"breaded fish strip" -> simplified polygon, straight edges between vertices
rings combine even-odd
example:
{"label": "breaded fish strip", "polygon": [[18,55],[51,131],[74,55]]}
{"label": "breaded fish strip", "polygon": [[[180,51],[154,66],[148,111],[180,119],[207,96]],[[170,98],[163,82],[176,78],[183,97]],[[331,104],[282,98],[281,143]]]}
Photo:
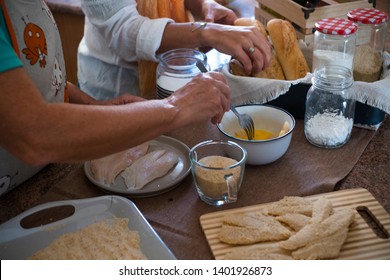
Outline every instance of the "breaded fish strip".
{"label": "breaded fish strip", "polygon": [[286,214],[279,216],[275,217],[277,220],[287,225],[292,229],[295,231],[298,231],[308,224],[311,220],[311,217],[298,213],[286,213]]}
{"label": "breaded fish strip", "polygon": [[333,210],[333,206],[331,202],[327,199],[324,197],[320,197],[320,198],[316,200],[313,204],[312,221],[313,222],[320,222],[324,220],[332,214]]}
{"label": "breaded fish strip", "polygon": [[285,196],[284,198],[278,201],[271,203],[264,207],[263,213],[268,215],[279,216],[283,215],[287,213],[298,213],[310,216],[312,215],[312,211],[313,203],[312,201],[306,198],[295,196]]}
{"label": "breaded fish strip", "polygon": [[354,212],[350,209],[340,209],[330,216],[321,222],[317,223],[310,223],[304,227],[294,235],[287,240],[280,242],[280,247],[287,250],[295,250],[306,245],[310,243],[317,242],[322,242],[322,239],[330,236],[334,234],[344,228],[348,228],[352,222],[354,217]]}
{"label": "breaded fish strip", "polygon": [[218,236],[221,241],[230,244],[251,244],[264,241],[286,240],[291,234],[291,232],[273,217],[264,215],[260,213],[249,213],[247,214],[233,214],[225,217],[220,231]]}
{"label": "breaded fish strip", "polygon": [[320,240],[317,240],[306,245],[292,252],[293,259],[304,259],[308,260],[323,259],[329,259],[338,257],[342,246],[346,240],[349,228],[345,227],[340,229],[340,230],[329,236]]}
{"label": "breaded fish strip", "polygon": [[292,259],[291,255],[281,252],[281,250],[277,251],[270,251],[266,249],[257,248],[257,247],[253,248],[249,248],[245,247],[245,248],[240,247],[235,249],[224,255],[224,259],[227,260],[290,260]]}

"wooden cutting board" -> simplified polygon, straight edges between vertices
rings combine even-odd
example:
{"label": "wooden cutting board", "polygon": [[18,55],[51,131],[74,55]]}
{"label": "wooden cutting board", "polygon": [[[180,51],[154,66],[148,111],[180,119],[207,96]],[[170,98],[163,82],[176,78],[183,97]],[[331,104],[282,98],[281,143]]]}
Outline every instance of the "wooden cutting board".
{"label": "wooden cutting board", "polygon": [[[390,216],[374,197],[365,189],[359,188],[328,193],[306,197],[314,201],[321,195],[330,200],[335,208],[353,208],[357,211],[354,223],[350,227],[347,238],[337,259],[362,259],[366,260],[371,259],[390,259]],[[237,246],[226,244],[219,241],[218,236],[222,223],[223,217],[228,214],[239,213],[246,213],[256,211],[261,211],[268,203],[233,209],[205,214],[200,217],[200,222],[205,235],[215,259],[223,259],[225,254],[229,252]],[[272,249],[279,244],[275,242],[264,242],[251,245],[245,245],[249,247],[254,246],[263,249]],[[368,216],[371,217],[369,219],[363,218]]]}

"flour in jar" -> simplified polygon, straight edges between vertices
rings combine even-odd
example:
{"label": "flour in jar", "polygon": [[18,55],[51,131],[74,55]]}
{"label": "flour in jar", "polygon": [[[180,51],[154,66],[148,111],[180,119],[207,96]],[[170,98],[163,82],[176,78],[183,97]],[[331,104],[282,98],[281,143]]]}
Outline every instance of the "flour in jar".
{"label": "flour in jar", "polygon": [[308,138],[313,143],[321,146],[325,146],[334,147],[342,144],[346,141],[349,136],[352,129],[353,123],[353,119],[344,117],[341,113],[336,113],[327,111],[322,114],[318,113],[308,120],[305,125],[305,132]]}
{"label": "flour in jar", "polygon": [[227,186],[225,176],[231,174],[235,184],[238,184],[240,179],[241,167],[236,165],[236,167],[227,169],[227,167],[232,166],[238,162],[234,159],[222,156],[208,156],[199,160],[199,163],[210,168],[204,168],[196,165],[195,173],[195,177],[197,181],[197,185],[201,188],[201,192],[206,196],[210,198],[214,198],[218,199],[227,192]]}
{"label": "flour in jar", "polygon": [[315,50],[313,53],[313,68],[312,66],[313,71],[321,66],[330,65],[334,65],[343,66],[348,68],[352,70],[353,68],[353,57],[352,55],[337,51],[325,50]]}

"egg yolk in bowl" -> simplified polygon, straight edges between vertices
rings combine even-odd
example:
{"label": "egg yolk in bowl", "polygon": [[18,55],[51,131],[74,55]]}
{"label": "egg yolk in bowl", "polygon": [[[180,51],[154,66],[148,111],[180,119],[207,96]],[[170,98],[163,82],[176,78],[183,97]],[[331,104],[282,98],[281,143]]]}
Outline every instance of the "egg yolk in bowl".
{"label": "egg yolk in bowl", "polygon": [[[259,129],[255,129],[255,134],[253,139],[251,140],[266,140],[271,139],[276,137],[274,134],[268,131]],[[241,131],[236,132],[234,136],[237,138],[245,140],[249,140],[248,139],[246,132],[243,130],[239,130]]]}
{"label": "egg yolk in bowl", "polygon": [[[290,130],[288,122],[285,122],[279,133],[280,134],[275,134],[266,130],[260,129],[255,129],[255,131],[254,138],[251,140],[266,140],[274,138],[281,136],[285,134]],[[236,132],[235,131],[234,137],[244,140],[248,140],[248,138],[246,133],[243,129]]]}

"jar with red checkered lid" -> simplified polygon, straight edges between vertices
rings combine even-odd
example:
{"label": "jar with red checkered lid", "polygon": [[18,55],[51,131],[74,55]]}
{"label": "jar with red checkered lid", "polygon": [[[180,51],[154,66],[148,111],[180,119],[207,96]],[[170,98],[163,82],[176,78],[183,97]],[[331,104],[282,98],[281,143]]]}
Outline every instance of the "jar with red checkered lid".
{"label": "jar with red checkered lid", "polygon": [[353,69],[353,61],[356,39],[356,32],[358,28],[358,25],[347,19],[337,18],[329,18],[320,20],[315,23],[315,28],[313,48],[313,63],[312,68],[313,74],[316,68],[328,65],[334,65],[346,67],[352,71]]}
{"label": "jar with red checkered lid", "polygon": [[372,82],[379,80],[382,72],[382,62],[383,64],[382,56],[384,49],[386,39],[388,15],[384,12],[373,8],[360,8],[350,11],[347,15],[349,19],[358,25],[356,45],[354,61],[354,79],[359,81]]}

